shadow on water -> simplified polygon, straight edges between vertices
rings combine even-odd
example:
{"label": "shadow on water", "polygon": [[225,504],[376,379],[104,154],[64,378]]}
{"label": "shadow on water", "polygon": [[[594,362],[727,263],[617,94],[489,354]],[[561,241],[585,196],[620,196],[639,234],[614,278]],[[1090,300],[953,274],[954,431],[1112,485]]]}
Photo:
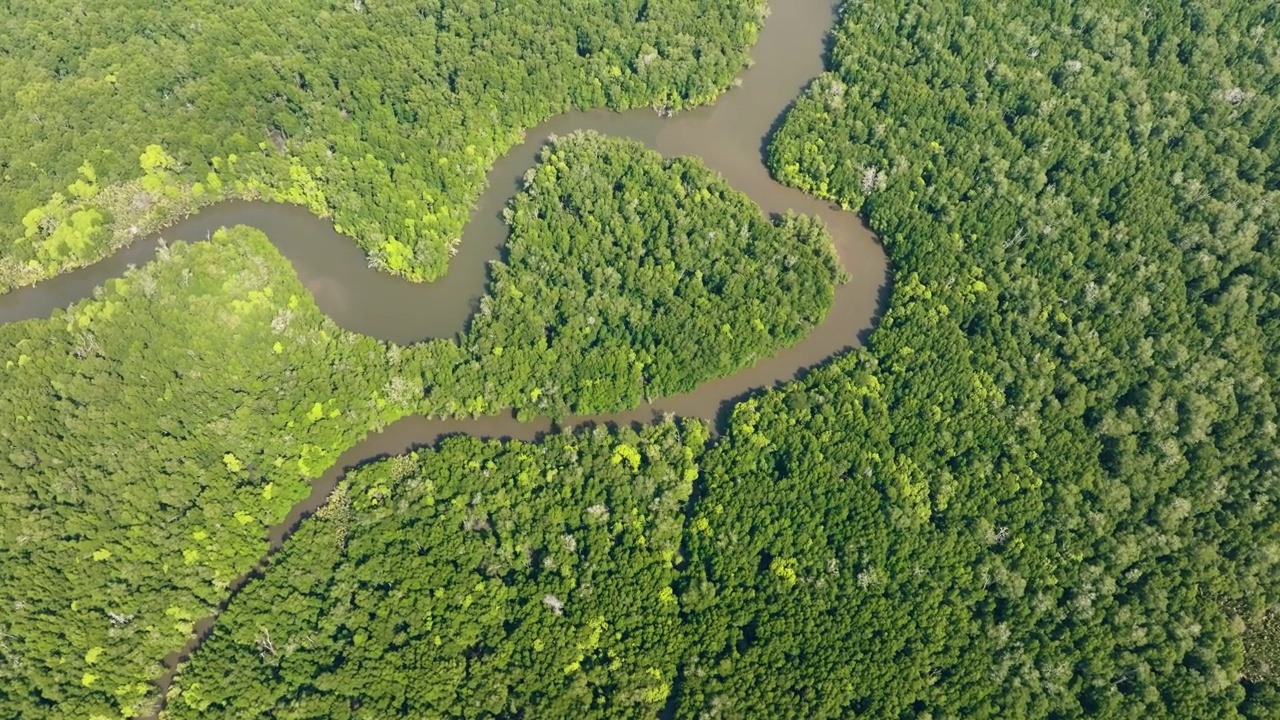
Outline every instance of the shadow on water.
{"label": "shadow on water", "polygon": [[809,76],[801,87],[770,121],[768,128],[760,137],[759,152],[760,164],[767,166],[769,157],[769,148],[785,121],[800,99],[807,93],[813,82],[822,71],[832,66],[831,60],[836,40],[835,34],[829,30],[834,28],[839,19],[840,2],[831,4],[829,17],[820,41],[822,48],[820,56],[820,66],[817,72]]}
{"label": "shadow on water", "polygon": [[[787,104],[783,110],[778,116],[770,125],[767,132],[761,137],[759,148],[759,154],[760,162],[767,166],[769,159],[769,150],[777,134],[785,123],[787,117],[795,107],[799,99],[797,96],[797,99]],[[807,93],[810,86],[806,85],[803,91]]]}
{"label": "shadow on water", "polygon": [[[535,442],[549,433],[601,426],[646,425],[667,415],[708,419],[717,435],[725,431],[735,405],[801,375],[864,342],[886,306],[892,287],[884,250],[857,216],[775,182],[764,165],[764,153],[786,110],[823,67],[835,14],[832,0],[787,0],[775,3],[752,53],[757,62],[740,76],[741,83],[711,104],[664,120],[650,110],[573,112],[558,116],[527,132],[524,142],[496,162],[488,175],[488,187],[473,209],[447,275],[428,285],[414,284],[369,268],[364,252],[329,224],[299,207],[242,202],[221,203],[88,267],[0,297],[0,323],[47,315],[91,295],[95,287],[154,257],[162,237],[198,241],[220,227],[243,224],[260,228],[289,261],[322,310],[341,327],[405,346],[429,338],[455,338],[466,329],[492,276],[491,261],[503,258],[507,230],[502,214],[549,137],[584,129],[635,139],[665,155],[696,155],[772,217],[790,211],[819,216],[829,228],[838,258],[851,280],[835,289],[834,303],[822,322],[800,341],[729,376],[705,382],[690,392],[645,403],[629,412],[519,423],[513,415],[457,420],[405,417],[372,434],[342,454],[281,523],[268,530],[269,552],[252,571],[235,580],[214,614],[198,622],[185,647],[164,659],[167,670],[157,681],[161,702],[178,668],[210,633],[215,618],[247,583],[261,576],[274,554],[301,522],[318,510],[347,471],[384,458],[435,445],[454,434]],[[419,311],[386,312],[388,307]]]}

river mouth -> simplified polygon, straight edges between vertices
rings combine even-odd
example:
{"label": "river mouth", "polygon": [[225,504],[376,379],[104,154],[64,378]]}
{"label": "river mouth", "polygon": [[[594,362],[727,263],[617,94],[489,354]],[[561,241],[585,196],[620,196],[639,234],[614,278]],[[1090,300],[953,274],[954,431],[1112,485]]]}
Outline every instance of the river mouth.
{"label": "river mouth", "polygon": [[[859,216],[775,182],[764,165],[763,148],[779,120],[808,83],[823,71],[826,38],[837,16],[833,0],[776,0],[751,53],[755,64],[742,73],[737,84],[713,104],[664,119],[648,108],[621,113],[602,110],[562,114],[527,131],[524,141],[501,158],[488,173],[488,185],[472,212],[446,276],[428,284],[416,284],[370,268],[363,252],[350,238],[338,234],[330,223],[297,206],[238,201],[222,202],[92,265],[0,296],[0,324],[48,316],[55,310],[92,296],[94,288],[153,258],[158,244],[166,240],[203,240],[220,227],[245,224],[261,229],[291,264],[322,310],[343,328],[404,346],[432,338],[455,338],[464,330],[487,287],[489,262],[499,258],[509,230],[500,216],[549,137],[584,130],[636,140],[667,157],[689,155],[698,157],[772,217],[790,211],[820,217],[827,226],[849,281],[836,287],[833,305],[822,322],[799,342],[727,377],[705,382],[689,393],[653,400],[627,412],[564,419],[556,426],[547,417],[519,423],[512,414],[454,421],[408,416],[371,435],[344,452],[281,523],[267,531],[273,553],[301,521],[322,505],[347,469],[377,459],[432,445],[450,434],[531,441],[548,432],[591,424],[621,425],[650,422],[666,414],[706,419],[721,430],[732,407],[744,397],[785,382],[847,350],[861,345],[887,302],[891,285],[886,253]],[[198,645],[212,625],[213,617],[200,622],[186,647],[164,659],[169,672],[157,681],[163,696],[175,669]],[[252,572],[233,583],[231,593],[253,577]]]}

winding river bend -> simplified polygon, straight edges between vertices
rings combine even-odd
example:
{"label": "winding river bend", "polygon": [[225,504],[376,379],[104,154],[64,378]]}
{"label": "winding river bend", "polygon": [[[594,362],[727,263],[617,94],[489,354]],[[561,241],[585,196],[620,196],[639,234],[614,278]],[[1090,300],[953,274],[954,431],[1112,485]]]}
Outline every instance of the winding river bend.
{"label": "winding river bend", "polygon": [[[651,110],[574,112],[558,116],[528,131],[524,142],[497,162],[488,175],[489,186],[476,205],[446,277],[427,285],[414,284],[369,268],[362,250],[323,220],[296,206],[240,202],[221,203],[91,266],[0,297],[0,323],[42,316],[92,295],[93,288],[152,258],[160,238],[202,240],[219,227],[242,224],[260,228],[290,262],[323,311],[344,328],[403,345],[429,338],[454,337],[463,330],[486,287],[488,262],[498,258],[508,231],[500,216],[548,137],[584,129],[638,140],[666,156],[696,155],[771,215],[791,211],[820,216],[829,228],[850,281],[836,288],[834,303],[826,318],[803,341],[731,376],[705,383],[690,393],[656,400],[626,413],[565,419],[560,425],[645,423],[665,413],[719,421],[735,400],[755,390],[793,379],[799,372],[857,344],[872,325],[888,293],[888,263],[879,244],[858,217],[773,181],[763,163],[764,145],[774,125],[810,80],[823,71],[824,40],[836,17],[832,0],[775,0],[752,54],[755,64],[740,75],[741,84],[710,105],[663,120]],[[367,461],[435,443],[445,435],[465,433],[483,437],[532,440],[554,428],[547,418],[523,424],[509,414],[478,419],[442,420],[414,416],[399,420],[347,450],[281,524],[268,531],[272,550],[277,549],[300,520],[322,504],[347,469]],[[188,646],[164,660],[171,670],[198,644],[213,623],[213,617],[201,622]],[[163,690],[172,673],[159,680]]]}

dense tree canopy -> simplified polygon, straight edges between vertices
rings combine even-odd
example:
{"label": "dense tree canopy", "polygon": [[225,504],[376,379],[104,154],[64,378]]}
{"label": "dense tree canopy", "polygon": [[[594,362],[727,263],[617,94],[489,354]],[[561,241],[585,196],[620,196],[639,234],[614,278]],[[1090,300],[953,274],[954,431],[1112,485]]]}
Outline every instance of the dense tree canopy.
{"label": "dense tree canopy", "polygon": [[[815,84],[774,137],[770,160],[781,178],[864,210],[900,269],[892,307],[874,336],[867,368],[884,388],[891,454],[872,459],[822,450],[835,471],[868,472],[892,500],[895,482],[916,488],[923,527],[894,523],[894,544],[927,540],[921,552],[892,551],[890,566],[876,566],[885,596],[921,597],[917,631],[902,634],[892,684],[875,674],[882,670],[815,651],[773,695],[746,681],[795,649],[793,632],[851,632],[851,624],[807,606],[808,585],[781,614],[750,579],[719,597],[739,604],[738,622],[756,622],[756,660],[704,685],[729,708],[793,706],[795,688],[814,688],[814,700],[883,715],[909,710],[941,716],[1269,717],[1280,711],[1269,675],[1245,651],[1277,601],[1277,384],[1280,147],[1275,143],[1280,42],[1273,3],[870,3],[848,7],[835,38],[831,72]],[[806,536],[789,529],[765,530],[747,514],[738,525],[766,552],[780,556]],[[837,695],[816,692],[849,667],[866,668]],[[776,469],[757,481],[772,505],[779,497]],[[822,557],[809,554],[796,572],[816,580]],[[938,611],[930,610],[931,592],[945,595]],[[725,557],[726,550],[708,545],[708,558]],[[828,525],[830,547],[842,536]]]}
{"label": "dense tree canopy", "polygon": [[278,523],[336,457],[366,432],[418,406],[422,379],[410,373],[399,350],[341,330],[322,314],[272,245],[255,229],[220,232],[211,242],[162,248],[159,258],[53,318],[0,326],[0,448],[0,717],[38,717],[51,710],[61,717],[119,716],[149,693],[163,657],[180,646],[193,625],[226,596],[228,583],[254,565],[265,549],[264,528]]}
{"label": "dense tree canopy", "polygon": [[758,2],[545,0],[383,2],[378,0],[131,2],[55,0],[41,3],[8,3],[0,17],[0,126],[0,238],[19,241],[0,243],[0,292],[91,261],[135,237],[207,202],[226,197],[262,197],[305,204],[357,239],[378,266],[419,281],[440,276],[492,162],[516,142],[524,129],[571,107],[684,107],[713,99],[744,66],[763,14]]}
{"label": "dense tree canopy", "polygon": [[637,143],[576,133],[549,144],[507,213],[511,229],[504,262],[494,264],[492,286],[462,343],[478,360],[485,376],[517,392],[503,402],[530,414],[594,413],[634,407],[642,396],[657,397],[688,391],[704,380],[727,375],[803,337],[831,307],[838,265],[828,233],[818,220],[792,215],[771,224],[753,203],[694,158],[666,160]]}
{"label": "dense tree canopy", "polygon": [[702,425],[689,421],[648,426],[641,433],[594,431],[554,436],[537,445],[451,438],[439,448],[370,465],[349,477],[318,516],[292,537],[265,578],[248,586],[205,646],[168,706],[170,718],[282,716],[304,718],[535,716],[548,717],[650,718],[667,700],[681,647],[693,640],[680,633],[680,608],[673,585],[679,573],[683,518],[707,432]]}
{"label": "dense tree canopy", "polygon": [[[738,404],[722,438],[691,422],[554,435],[535,445],[460,439],[356,471],[230,604],[177,680],[167,712],[174,717],[596,716],[753,717],[1276,717],[1280,536],[1277,380],[1280,376],[1279,8],[1263,1],[923,2],[846,3],[825,75],[802,97],[771,139],[770,162],[779,179],[864,212],[893,255],[894,296],[868,347]],[[4,436],[17,451],[1,459],[0,706],[12,716],[126,714],[147,691],[143,679],[248,555],[253,535],[302,490],[300,479],[360,432],[404,410],[474,415],[527,396],[526,410],[590,407],[620,399],[592,396],[552,351],[570,327],[589,342],[564,354],[620,345],[612,332],[668,349],[679,339],[638,324],[659,297],[676,311],[698,292],[646,293],[664,255],[723,227],[757,226],[746,256],[688,258],[715,267],[764,269],[783,239],[813,252],[767,337],[785,342],[786,319],[821,312],[824,238],[799,218],[771,226],[690,161],[661,162],[622,143],[583,138],[551,147],[512,209],[513,245],[485,310],[463,341],[401,350],[340,333],[319,316],[260,236],[242,229],[136,272],[65,315],[0,329]],[[68,249],[99,219],[65,198],[29,217],[30,239]],[[163,148],[137,148],[150,185],[162,191],[178,172]],[[734,365],[691,348],[689,377],[663,380],[673,389]],[[553,311],[581,297],[596,303],[609,331],[582,332],[586,318]],[[659,226],[684,208],[690,224],[663,246],[629,228]],[[727,216],[695,210],[694,187]],[[726,345],[741,362],[764,344]],[[663,193],[628,194],[639,177]],[[84,187],[96,184],[97,165],[80,170]],[[531,389],[559,398],[543,409]],[[235,343],[217,329],[244,326]]]}
{"label": "dense tree canopy", "polygon": [[[53,318],[0,326],[4,456],[0,456],[0,619],[0,707],[27,718],[47,710],[65,718],[136,712],[147,706],[160,659],[180,646],[196,620],[210,614],[266,549],[263,528],[278,523],[317,477],[364,434],[408,413],[465,417],[507,410],[628,409],[640,402],[638,375],[614,376],[570,360],[594,355],[658,377],[645,391],[657,397],[730,372],[803,335],[830,305],[835,272],[829,237],[819,223],[795,216],[772,225],[750,202],[695,160],[665,161],[636,143],[589,135],[564,138],[548,150],[511,208],[512,249],[462,346],[442,339],[403,349],[344,331],[321,314],[286,262],[260,232],[243,227],[217,233],[209,243],[162,247],[158,258]],[[550,405],[527,391],[532,381],[549,389]],[[690,279],[672,286],[658,272]],[[707,336],[689,343],[689,331]]]}
{"label": "dense tree canopy", "polygon": [[[1280,711],[1274,667],[1280,521],[1275,500],[1280,471],[1276,434],[1280,300],[1276,237],[1280,216],[1280,148],[1276,144],[1277,10],[1266,3],[1114,2],[1091,3],[868,3],[847,5],[832,51],[832,72],[816,82],[772,138],[771,161],[780,178],[864,211],[886,242],[898,270],[892,303],[869,345],[788,386],[738,404],[727,434],[701,453],[673,589],[680,625],[660,653],[680,656],[666,707],[677,717],[1275,717]],[[309,567],[333,567],[331,578],[356,578],[363,558],[330,545],[326,562],[280,559],[257,590],[251,585],[180,678],[179,707],[232,707],[237,697],[275,698],[277,713],[314,717],[312,674],[354,647],[333,624],[319,625],[326,652],[266,656],[256,644],[261,628],[307,629],[275,611]],[[477,680],[496,661],[520,678],[537,660],[518,653],[520,626],[491,623],[473,644],[432,655],[398,675],[381,703],[457,687],[457,671]],[[542,698],[523,680],[502,706],[452,708],[457,715],[531,712],[574,697],[545,672]],[[447,561],[406,546],[442,531],[426,523],[387,550],[377,567],[406,568]],[[375,621],[389,631],[374,646],[411,649],[434,641],[412,635],[409,614]],[[409,504],[377,510],[377,522],[405,528],[426,509]],[[594,473],[563,489],[566,516],[574,517]],[[340,594],[316,596],[333,613],[361,586],[351,579]],[[454,512],[448,532],[465,538],[464,513]],[[597,588],[635,571],[617,567],[615,576],[592,575]],[[553,458],[564,439],[542,445]]]}

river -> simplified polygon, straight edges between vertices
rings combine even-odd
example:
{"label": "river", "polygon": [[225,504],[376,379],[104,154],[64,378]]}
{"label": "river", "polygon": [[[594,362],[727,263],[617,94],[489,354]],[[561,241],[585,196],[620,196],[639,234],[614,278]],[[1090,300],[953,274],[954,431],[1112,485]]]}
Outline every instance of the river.
{"label": "river", "polygon": [[[42,316],[91,295],[94,288],[153,258],[159,240],[201,240],[220,227],[241,224],[259,227],[290,262],[323,311],[344,328],[403,345],[429,338],[456,337],[463,329],[486,288],[488,262],[498,258],[508,233],[500,216],[550,135],[586,130],[635,139],[666,156],[696,155],[770,215],[791,210],[823,218],[850,281],[836,288],[834,304],[822,323],[799,343],[730,376],[707,382],[688,394],[659,399],[628,412],[565,419],[560,425],[645,423],[665,413],[707,419],[719,427],[731,405],[746,394],[792,379],[800,372],[858,344],[872,326],[888,295],[889,277],[885,253],[858,216],[774,182],[763,162],[764,145],[773,127],[810,80],[822,72],[825,40],[836,16],[832,0],[776,0],[751,55],[756,63],[740,75],[740,83],[711,105],[663,119],[651,110],[570,112],[527,131],[524,142],[498,161],[488,174],[488,186],[473,211],[447,275],[431,284],[415,284],[369,268],[364,254],[352,240],[335,232],[331,224],[296,206],[232,201],[216,205],[88,267],[0,296],[0,323]],[[313,486],[313,493],[268,533],[274,551],[299,522],[321,505],[347,469],[373,459],[431,445],[448,434],[465,433],[484,437],[532,440],[554,428],[547,418],[523,424],[508,414],[477,419],[441,420],[415,416],[401,419],[349,449]],[[199,623],[193,640],[164,661],[171,669],[197,645],[212,624],[213,617]],[[159,681],[166,688],[171,675]],[[430,309],[414,313],[403,308]]]}

